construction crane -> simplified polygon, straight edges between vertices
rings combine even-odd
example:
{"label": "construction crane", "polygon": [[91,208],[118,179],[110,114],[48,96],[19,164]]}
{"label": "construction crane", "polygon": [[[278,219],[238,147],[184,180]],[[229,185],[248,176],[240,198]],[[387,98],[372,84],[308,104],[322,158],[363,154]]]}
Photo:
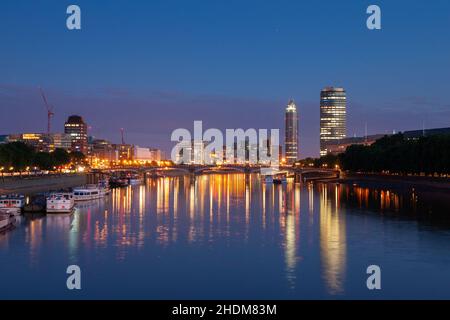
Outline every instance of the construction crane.
{"label": "construction crane", "polygon": [[54,110],[53,106],[49,105],[47,99],[43,90],[41,87],[39,87],[40,91],[42,97],[47,110],[47,121],[48,119],[47,126],[47,133],[49,134],[51,130],[51,119],[54,115],[53,108]]}

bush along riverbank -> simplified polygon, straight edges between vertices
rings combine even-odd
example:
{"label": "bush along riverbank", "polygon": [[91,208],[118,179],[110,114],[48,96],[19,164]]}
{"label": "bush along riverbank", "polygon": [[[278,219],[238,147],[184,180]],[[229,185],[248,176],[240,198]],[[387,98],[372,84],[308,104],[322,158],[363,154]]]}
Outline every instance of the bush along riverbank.
{"label": "bush along riverbank", "polygon": [[352,184],[357,184],[362,186],[384,188],[391,188],[389,187],[407,189],[413,188],[418,189],[438,189],[450,191],[450,178],[440,177],[397,175],[362,173],[346,173],[341,175],[340,179],[333,182]]}
{"label": "bush along riverbank", "polygon": [[415,139],[410,139],[401,134],[398,134],[390,136],[386,136],[369,145],[352,145],[347,147],[346,151],[338,155],[329,154],[313,161],[313,165],[317,167],[324,167],[333,168],[338,167],[343,170],[351,172],[380,173],[394,174],[405,176],[413,175],[420,176],[450,176],[450,135],[440,135],[426,136]]}

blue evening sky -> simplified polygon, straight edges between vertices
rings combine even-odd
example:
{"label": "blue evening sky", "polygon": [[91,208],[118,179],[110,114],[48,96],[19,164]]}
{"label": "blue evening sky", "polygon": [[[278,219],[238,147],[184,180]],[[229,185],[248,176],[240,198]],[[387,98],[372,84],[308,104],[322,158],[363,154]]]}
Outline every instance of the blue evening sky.
{"label": "blue evening sky", "polygon": [[[89,124],[93,136],[119,142],[119,127],[125,127],[127,142],[171,150],[170,133],[178,127],[192,128],[194,120],[203,120],[205,128],[283,128],[283,109],[290,98],[294,98],[299,108],[301,156],[317,156],[319,141],[319,96],[321,88],[331,85],[345,87],[348,97],[348,135],[363,135],[366,122],[370,134],[404,130],[450,126],[450,103],[447,94],[450,90],[450,0],[345,1],[229,1],[157,1],[45,0],[39,1],[3,0],[0,6],[0,134],[19,132],[44,131],[46,127],[46,113],[37,88],[42,85],[55,109],[54,130],[60,132],[68,114],[81,114]],[[71,4],[80,5],[82,13],[82,31],[69,31],[66,27],[66,7]],[[366,8],[371,4],[380,5],[382,12],[382,30],[371,31],[366,28]]]}

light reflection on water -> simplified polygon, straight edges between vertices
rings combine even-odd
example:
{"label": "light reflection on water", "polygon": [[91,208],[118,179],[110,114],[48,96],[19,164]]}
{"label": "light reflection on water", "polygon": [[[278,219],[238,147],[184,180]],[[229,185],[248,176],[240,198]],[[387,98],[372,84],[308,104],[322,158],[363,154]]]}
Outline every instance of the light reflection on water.
{"label": "light reflection on water", "polygon": [[[0,259],[10,263],[0,266],[0,271],[12,273],[15,279],[2,284],[7,288],[0,293],[1,298],[34,296],[37,284],[47,282],[41,297],[71,297],[58,282],[65,283],[64,267],[70,264],[79,264],[91,283],[81,294],[85,298],[345,298],[426,297],[428,291],[441,297],[450,297],[449,281],[442,272],[450,263],[448,256],[449,225],[433,219],[423,219],[422,211],[440,213],[442,205],[431,207],[426,195],[422,196],[415,190],[408,192],[330,184],[306,184],[266,185],[258,175],[231,174],[190,177],[169,177],[147,180],[145,185],[116,189],[106,199],[78,204],[74,215],[52,216],[26,216],[17,228],[0,236]],[[374,262],[382,265],[393,289],[379,294],[370,293],[365,287],[365,268]],[[435,272],[440,270],[441,274],[431,274],[417,283],[408,283],[406,277],[418,272]],[[416,262],[405,267],[404,263],[411,260],[409,252],[417,252]],[[60,273],[49,275],[49,270],[60,270]]]}
{"label": "light reflection on water", "polygon": [[320,238],[321,256],[323,267],[323,276],[325,280],[327,288],[330,294],[338,294],[343,292],[344,288],[346,261],[346,245],[345,222],[345,213],[339,210],[339,197],[338,188],[336,185],[334,192],[334,204],[327,193],[334,191],[321,184],[320,215]]}

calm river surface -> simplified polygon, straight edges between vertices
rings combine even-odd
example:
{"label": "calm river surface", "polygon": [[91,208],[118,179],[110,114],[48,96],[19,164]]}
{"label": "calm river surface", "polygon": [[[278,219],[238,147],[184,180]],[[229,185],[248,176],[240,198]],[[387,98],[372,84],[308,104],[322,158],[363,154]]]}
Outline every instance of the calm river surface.
{"label": "calm river surface", "polygon": [[[412,190],[395,190],[331,184],[307,184],[265,185],[258,175],[231,174],[198,176],[194,181],[187,177],[148,179],[145,185],[116,189],[106,199],[79,205],[72,216],[22,216],[17,228],[0,235],[0,299],[21,298],[50,298],[73,299],[91,298],[176,299],[330,299],[356,298],[369,299],[394,298],[450,298],[450,195],[438,192],[422,193]],[[73,263],[81,267],[81,290],[69,291],[66,286],[66,268]],[[366,268],[373,263],[381,267],[381,291],[368,291]]]}

